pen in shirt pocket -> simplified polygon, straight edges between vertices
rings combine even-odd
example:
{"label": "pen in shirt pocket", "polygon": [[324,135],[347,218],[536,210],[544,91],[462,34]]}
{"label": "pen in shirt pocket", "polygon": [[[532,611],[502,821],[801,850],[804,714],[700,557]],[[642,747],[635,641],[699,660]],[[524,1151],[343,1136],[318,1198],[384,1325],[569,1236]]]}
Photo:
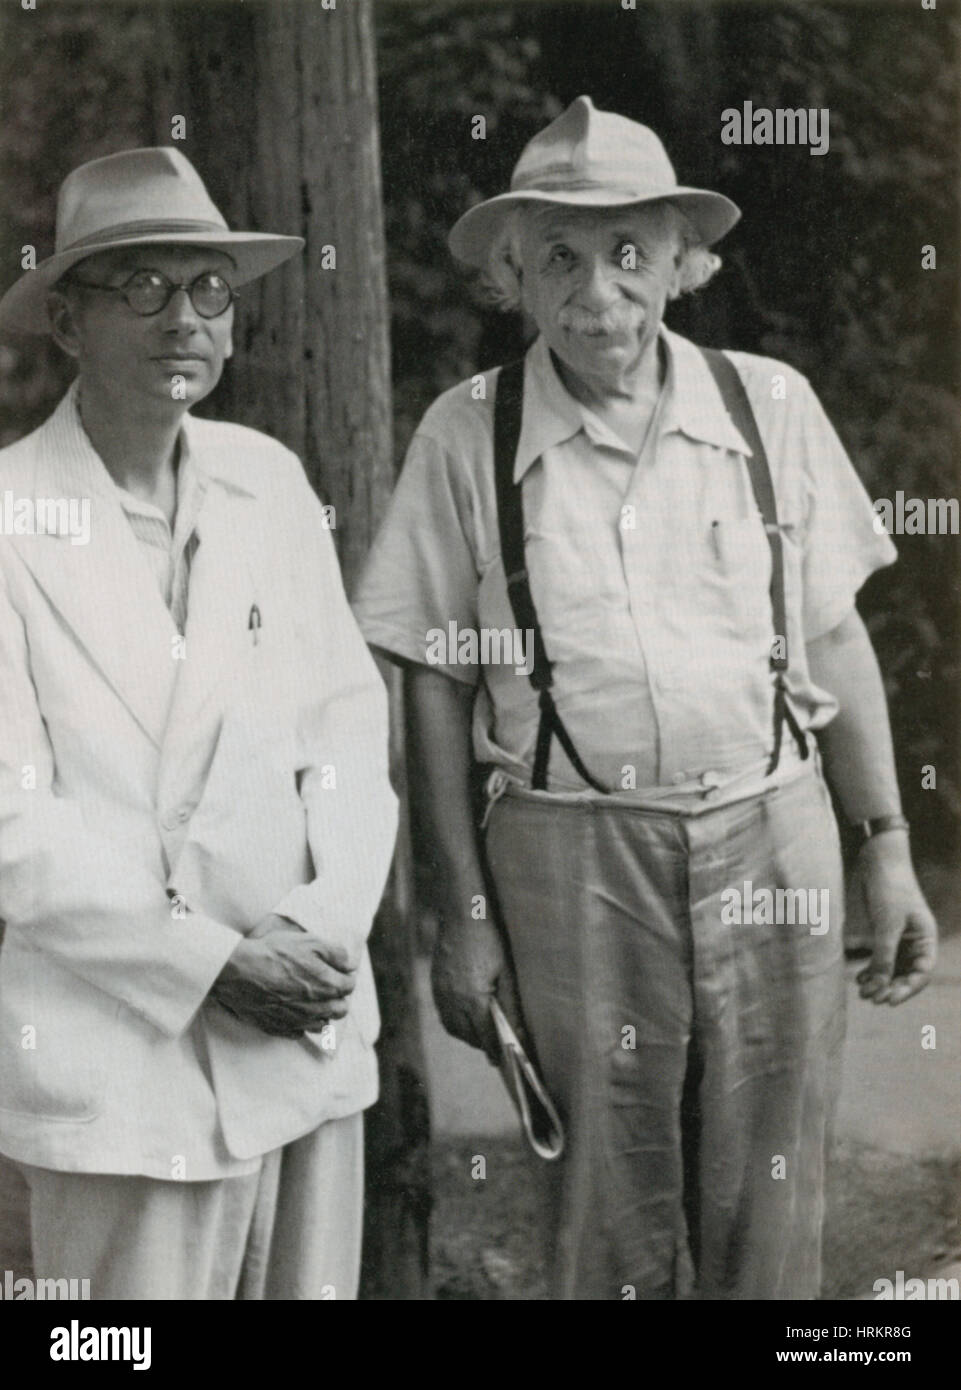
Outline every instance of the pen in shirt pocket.
{"label": "pen in shirt pocket", "polygon": [[259,635],[262,624],[260,611],[258,606],[255,604],[251,606],[248,619],[248,628],[251,633],[252,643],[255,647],[259,642]]}
{"label": "pen in shirt pocket", "polygon": [[713,553],[716,560],[721,560],[721,550],[719,530],[721,523],[717,520],[712,520],[710,534]]}

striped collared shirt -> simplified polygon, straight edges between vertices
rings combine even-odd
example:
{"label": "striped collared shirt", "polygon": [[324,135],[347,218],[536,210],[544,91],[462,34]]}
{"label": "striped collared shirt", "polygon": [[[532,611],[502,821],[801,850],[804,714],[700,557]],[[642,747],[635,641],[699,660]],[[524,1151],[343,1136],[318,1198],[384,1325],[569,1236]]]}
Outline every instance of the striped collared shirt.
{"label": "striped collared shirt", "polygon": [[151,570],[161,595],[179,631],[183,633],[186,627],[190,568],[198,544],[197,521],[206,491],[206,479],[198,469],[190,452],[185,431],[180,432],[176,512],[172,530],[162,511],[113,482],[82,425],[78,401],[78,386],[75,382],[69,392],[73,407],[66,416],[65,425],[71,450],[92,456],[113,489],[138,542],[141,554]]}

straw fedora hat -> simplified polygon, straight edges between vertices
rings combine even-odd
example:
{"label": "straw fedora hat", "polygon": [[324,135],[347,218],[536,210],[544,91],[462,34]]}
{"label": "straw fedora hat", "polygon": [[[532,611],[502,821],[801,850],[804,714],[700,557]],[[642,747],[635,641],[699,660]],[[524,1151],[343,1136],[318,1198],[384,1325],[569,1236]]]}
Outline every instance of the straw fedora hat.
{"label": "straw fedora hat", "polygon": [[550,203],[589,208],[634,205],[667,200],[682,210],[709,246],[733,227],[742,214],[736,204],[719,193],[678,185],[675,171],[659,138],[650,128],[617,114],[596,110],[589,96],[580,96],[554,121],[529,141],[515,167],[509,191],[475,205],[458,220],[448,238],[455,258],[474,267],[483,267],[489,250],[507,215],[521,203]]}
{"label": "straw fedora hat", "polygon": [[49,330],[45,298],[58,279],[76,264],[99,251],[151,244],[194,245],[227,253],[237,265],[232,280],[238,285],[256,279],[294,255],[305,244],[300,237],[231,231],[189,160],[176,147],[137,148],[90,161],[73,170],[64,180],[58,197],[54,254],[21,276],[0,300],[0,331],[10,333],[44,333]]}

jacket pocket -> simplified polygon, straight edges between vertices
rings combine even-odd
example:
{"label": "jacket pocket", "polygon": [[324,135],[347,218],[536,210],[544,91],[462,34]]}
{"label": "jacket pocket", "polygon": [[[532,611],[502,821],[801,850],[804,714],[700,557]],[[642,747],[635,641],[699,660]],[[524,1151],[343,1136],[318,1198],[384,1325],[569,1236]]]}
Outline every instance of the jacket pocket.
{"label": "jacket pocket", "polygon": [[0,1055],[5,1059],[0,1072],[0,1110],[58,1121],[79,1122],[94,1119],[103,1109],[110,1056],[116,1047],[120,1002],[70,976],[36,952],[19,947],[15,934],[8,933],[0,958]]}

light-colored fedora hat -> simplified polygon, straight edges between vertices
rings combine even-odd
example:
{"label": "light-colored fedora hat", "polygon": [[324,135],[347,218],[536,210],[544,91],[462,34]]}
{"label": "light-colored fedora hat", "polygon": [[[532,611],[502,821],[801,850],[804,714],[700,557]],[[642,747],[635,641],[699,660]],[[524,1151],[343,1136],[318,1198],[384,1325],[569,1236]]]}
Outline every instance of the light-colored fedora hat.
{"label": "light-colored fedora hat", "polygon": [[301,237],[231,231],[189,160],[175,147],[133,149],[90,161],[73,170],[64,180],[58,197],[54,254],[21,276],[0,300],[0,331],[11,333],[46,333],[49,327],[46,311],[46,294],[73,265],[100,251],[150,244],[194,245],[223,251],[233,258],[236,267],[233,283],[246,283],[277,267],[305,245]]}
{"label": "light-colored fedora hat", "polygon": [[529,141],[515,167],[509,192],[476,204],[457,221],[448,238],[455,258],[476,268],[484,264],[493,239],[500,232],[505,217],[521,203],[551,203],[580,207],[611,207],[668,200],[682,210],[707,244],[711,245],[732,228],[742,214],[733,201],[715,192],[678,185],[675,171],[659,138],[650,128],[617,114],[596,110],[589,96],[580,96],[554,121]]}

